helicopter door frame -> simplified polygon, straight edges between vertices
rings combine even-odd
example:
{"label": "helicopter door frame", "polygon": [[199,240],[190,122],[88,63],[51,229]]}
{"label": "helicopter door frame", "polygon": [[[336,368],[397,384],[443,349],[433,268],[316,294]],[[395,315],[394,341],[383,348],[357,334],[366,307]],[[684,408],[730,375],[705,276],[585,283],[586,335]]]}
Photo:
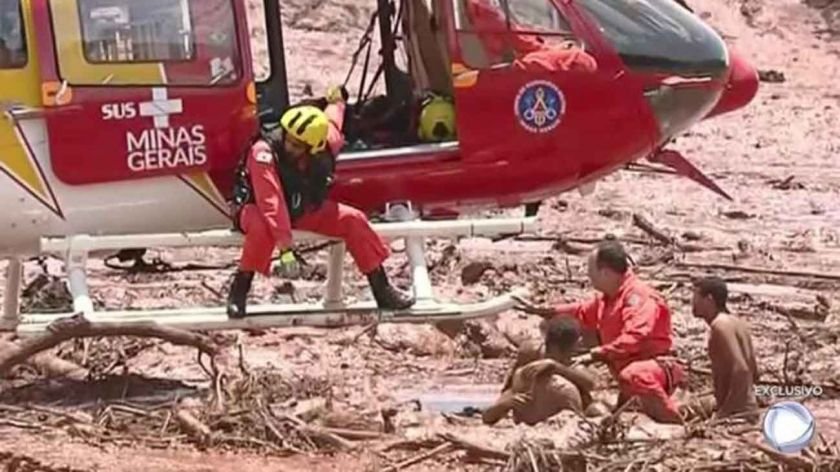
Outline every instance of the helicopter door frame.
{"label": "helicopter door frame", "polygon": [[278,122],[282,113],[290,104],[287,68],[285,57],[285,50],[281,12],[279,0],[262,0],[266,32],[266,38],[270,71],[269,77],[263,81],[256,81],[257,97],[259,118],[262,123]]}

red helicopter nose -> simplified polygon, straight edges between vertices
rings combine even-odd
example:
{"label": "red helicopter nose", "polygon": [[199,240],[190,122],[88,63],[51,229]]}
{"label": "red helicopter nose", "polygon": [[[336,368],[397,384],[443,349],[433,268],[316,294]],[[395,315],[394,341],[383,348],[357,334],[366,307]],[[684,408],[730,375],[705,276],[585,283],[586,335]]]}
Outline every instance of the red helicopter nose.
{"label": "red helicopter nose", "polygon": [[751,102],[757,93],[759,82],[757,70],[741,56],[730,48],[731,71],[728,82],[722,95],[714,109],[704,118],[706,119],[744,107]]}

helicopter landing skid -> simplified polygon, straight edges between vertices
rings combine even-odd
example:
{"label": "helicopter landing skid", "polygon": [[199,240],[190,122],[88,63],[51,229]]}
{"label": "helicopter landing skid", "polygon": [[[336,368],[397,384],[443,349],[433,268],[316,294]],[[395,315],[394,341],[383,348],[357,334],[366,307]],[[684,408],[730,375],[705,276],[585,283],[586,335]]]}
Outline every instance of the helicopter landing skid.
{"label": "helicopter landing skid", "polygon": [[[322,302],[313,304],[249,305],[247,318],[229,319],[223,306],[173,309],[105,311],[95,310],[87,288],[86,263],[90,253],[142,247],[239,246],[242,242],[241,234],[227,230],[215,230],[193,233],[179,233],[99,236],[77,235],[66,237],[41,239],[41,254],[63,254],[69,290],[73,298],[73,313],[18,315],[20,284],[20,263],[10,262],[4,314],[0,322],[0,331],[17,331],[19,335],[32,335],[44,332],[52,322],[79,314],[89,321],[126,324],[150,322],[190,330],[220,330],[300,326],[323,327],[339,327],[380,322],[385,323],[432,323],[451,320],[464,320],[495,315],[514,306],[513,296],[527,296],[527,289],[514,289],[509,293],[480,302],[463,304],[438,302],[435,298],[426,263],[425,242],[426,237],[467,237],[517,234],[531,230],[535,224],[535,217],[524,218],[434,221],[405,221],[375,224],[374,229],[386,239],[404,238],[408,257],[415,303],[410,309],[399,311],[379,310],[373,302],[346,303],[342,291],[343,263],[346,249],[343,242],[338,241],[330,247],[325,296]],[[330,240],[314,233],[295,231],[295,242]]]}

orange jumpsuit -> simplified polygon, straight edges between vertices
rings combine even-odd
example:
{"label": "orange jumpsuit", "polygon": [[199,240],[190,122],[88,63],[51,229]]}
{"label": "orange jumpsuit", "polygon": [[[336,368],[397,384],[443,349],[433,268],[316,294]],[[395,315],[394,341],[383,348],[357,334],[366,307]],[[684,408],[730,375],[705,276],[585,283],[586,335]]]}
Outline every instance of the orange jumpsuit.
{"label": "orange jumpsuit", "polygon": [[[292,221],[274,159],[276,159],[268,143],[259,139],[251,148],[246,165],[251,181],[255,202],[244,205],[239,216],[239,222],[245,237],[239,268],[245,272],[258,272],[269,276],[272,253],[276,247],[290,248],[292,244],[292,229],[299,229],[342,239],[361,272],[367,274],[377,269],[390,254],[388,246],[373,229],[364,213],[352,207],[327,199],[317,208],[307,208],[299,219]],[[343,124],[344,104],[330,104],[325,111],[330,121],[328,140],[329,153],[336,157],[345,142],[341,130]]]}
{"label": "orange jumpsuit", "polygon": [[[492,63],[501,62],[505,52],[512,48],[516,57],[513,62],[514,67],[527,72],[542,72],[573,71],[593,72],[598,69],[594,57],[577,47],[547,46],[539,36],[531,33],[518,33],[512,29],[508,29],[507,21],[502,11],[483,0],[468,0],[467,7],[472,23],[472,29],[480,39]],[[511,21],[511,28],[519,27]]]}
{"label": "orange jumpsuit", "polygon": [[628,270],[615,297],[608,299],[602,294],[587,302],[557,307],[558,312],[567,313],[571,311],[584,327],[598,332],[601,344],[599,349],[604,356],[611,371],[618,381],[622,400],[627,400],[637,394],[640,398],[643,410],[650,416],[659,421],[663,410],[669,415],[679,416],[678,408],[671,396],[674,390],[684,379],[683,369],[675,364],[670,365],[656,358],[668,354],[672,346],[671,312],[662,297],[639,279],[632,271]]}

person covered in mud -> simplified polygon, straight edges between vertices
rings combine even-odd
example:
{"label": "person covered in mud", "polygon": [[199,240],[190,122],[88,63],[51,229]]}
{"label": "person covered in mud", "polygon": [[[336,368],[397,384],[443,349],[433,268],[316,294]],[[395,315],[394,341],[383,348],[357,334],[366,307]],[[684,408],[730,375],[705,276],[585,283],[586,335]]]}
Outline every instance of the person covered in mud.
{"label": "person covered in mud", "polygon": [[547,324],[542,343],[528,342],[520,347],[516,360],[508,374],[500,396],[495,403],[484,411],[482,417],[484,423],[491,425],[496,423],[512,411],[514,422],[534,425],[546,420],[563,410],[570,410],[590,416],[606,413],[606,406],[592,401],[591,392],[595,385],[595,378],[593,374],[582,368],[569,367],[581,337],[580,323],[572,317],[561,317],[550,320]]}
{"label": "person covered in mud", "polygon": [[730,315],[727,308],[728,291],[725,281],[717,277],[706,277],[695,281],[692,303],[693,315],[705,321],[711,327],[707,346],[711,362],[714,388],[715,408],[713,417],[722,418],[737,416],[753,421],[758,419],[758,408],[753,385],[758,381],[759,376],[748,324],[743,320]]}
{"label": "person covered in mud", "polygon": [[683,423],[680,411],[672,395],[684,379],[684,370],[675,359],[669,357],[673,342],[671,313],[663,297],[639,279],[630,266],[629,257],[622,245],[616,241],[604,241],[590,255],[588,261],[588,277],[598,295],[585,302],[565,304],[553,307],[539,307],[520,299],[517,309],[549,318],[570,315],[581,321],[583,328],[597,330],[601,342],[578,360],[584,363],[599,361],[606,363],[611,373],[618,380],[620,392],[616,410],[637,396],[642,411],[656,421],[666,423]]}

